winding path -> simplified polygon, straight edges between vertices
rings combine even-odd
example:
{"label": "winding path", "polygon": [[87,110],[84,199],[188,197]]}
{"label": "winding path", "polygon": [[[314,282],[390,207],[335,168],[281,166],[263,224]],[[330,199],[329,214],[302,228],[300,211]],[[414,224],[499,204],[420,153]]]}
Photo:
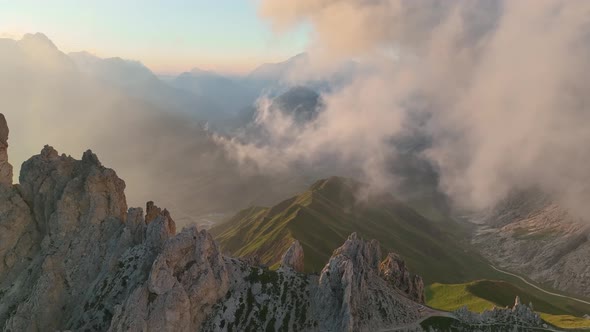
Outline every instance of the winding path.
{"label": "winding path", "polygon": [[518,275],[502,270],[492,265],[490,265],[493,269],[497,271],[517,278],[521,280],[527,284],[547,294],[559,297],[565,298],[582,303],[590,305],[590,302],[572,297],[548,291],[537,286],[528,281],[522,277]]}

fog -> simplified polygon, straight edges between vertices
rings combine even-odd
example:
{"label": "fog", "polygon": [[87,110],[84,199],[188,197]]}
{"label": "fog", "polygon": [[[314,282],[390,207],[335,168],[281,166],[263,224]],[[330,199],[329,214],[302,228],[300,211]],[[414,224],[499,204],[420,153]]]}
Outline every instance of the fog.
{"label": "fog", "polygon": [[316,71],[322,70],[322,64],[355,59],[362,68],[348,86],[322,95],[326,108],[313,122],[295,128],[284,117],[267,115],[257,119],[275,136],[265,145],[234,142],[228,144],[239,160],[264,160],[258,167],[269,169],[321,165],[328,155],[334,164],[361,170],[360,176],[377,188],[394,188],[401,179],[389,168],[399,162],[399,146],[390,142],[406,133],[415,113],[424,115],[415,132],[430,142],[420,153],[439,174],[439,189],[449,195],[457,207],[476,209],[489,207],[513,190],[537,187],[554,196],[580,216],[590,212],[584,202],[589,199],[590,151],[586,146],[590,139],[590,119],[588,86],[590,19],[590,2],[573,0],[440,1],[432,0],[288,0],[284,1],[262,0],[259,14],[280,34],[301,24],[309,24],[313,29],[313,40],[309,47],[309,57]]}
{"label": "fog", "polygon": [[[244,174],[237,163],[233,162],[215,142],[204,118],[213,117],[208,114],[214,111],[202,100],[166,86],[145,68],[135,63],[126,64],[123,60],[109,60],[106,64],[115,62],[118,67],[109,67],[113,75],[90,76],[88,68],[82,68],[68,56],[61,52],[44,34],[28,35],[18,41],[7,39],[0,40],[0,112],[5,113],[10,129],[9,161],[14,165],[16,178],[22,162],[40,151],[45,144],[53,145],[59,152],[79,158],[86,149],[92,149],[104,165],[114,169],[127,184],[126,193],[130,206],[145,206],[146,201],[153,200],[159,205],[170,209],[178,223],[201,222],[200,218],[210,213],[227,213],[256,204],[269,204],[305,187],[305,183],[300,183],[291,178],[279,178],[258,174]],[[116,80],[117,75],[125,78],[124,84]]]}

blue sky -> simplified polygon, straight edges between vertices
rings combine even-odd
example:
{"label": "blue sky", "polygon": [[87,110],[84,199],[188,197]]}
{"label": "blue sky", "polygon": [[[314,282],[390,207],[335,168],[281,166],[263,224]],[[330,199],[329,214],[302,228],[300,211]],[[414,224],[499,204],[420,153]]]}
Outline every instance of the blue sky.
{"label": "blue sky", "polygon": [[141,61],[155,71],[162,73],[176,73],[195,67],[230,72],[246,72],[262,62],[282,60],[303,51],[307,42],[307,32],[305,28],[280,36],[273,33],[267,24],[257,16],[256,2],[252,0],[46,0],[0,0],[0,36],[16,38],[27,32],[43,32],[64,52],[86,50],[103,57],[118,56]]}

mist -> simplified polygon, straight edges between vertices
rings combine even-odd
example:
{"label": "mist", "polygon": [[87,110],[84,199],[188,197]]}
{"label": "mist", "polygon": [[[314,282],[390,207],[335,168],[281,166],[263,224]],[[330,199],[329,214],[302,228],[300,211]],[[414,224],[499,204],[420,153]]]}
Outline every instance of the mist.
{"label": "mist", "polygon": [[259,14],[280,34],[301,24],[309,24],[313,29],[313,39],[308,53],[315,72],[322,70],[324,64],[354,59],[361,67],[347,86],[321,94],[326,107],[313,121],[302,125],[280,114],[269,114],[268,103],[259,103],[257,122],[272,136],[265,143],[234,140],[226,142],[226,148],[241,163],[266,171],[321,167],[328,163],[334,174],[342,172],[360,177],[377,189],[399,191],[400,176],[390,169],[400,162],[400,145],[391,143],[402,137],[414,137],[429,142],[415,151],[437,172],[436,182],[439,190],[451,197],[456,207],[464,209],[480,209],[492,206],[511,191],[538,188],[556,197],[576,214],[583,217],[589,211],[586,202],[590,197],[590,151],[585,144],[590,141],[590,119],[588,86],[590,19],[590,3],[582,0],[439,1],[365,0],[262,0]]}
{"label": "mist", "polygon": [[[173,212],[175,220],[182,226],[192,222],[202,222],[201,218],[211,213],[231,213],[254,204],[270,204],[304,187],[306,183],[298,183],[295,178],[275,178],[261,174],[247,174],[242,171],[240,165],[227,156],[224,150],[216,143],[205,119],[213,118],[217,109],[209,106],[210,102],[163,85],[146,67],[134,62],[128,66],[123,59],[108,60],[104,66],[114,62],[118,65],[106,76],[89,75],[89,68],[83,68],[69,56],[63,53],[43,34],[25,35],[21,40],[0,39],[0,111],[5,114],[10,130],[9,145],[9,160],[15,167],[15,183],[22,162],[39,153],[46,143],[61,152],[79,159],[87,149],[92,149],[106,167],[113,168],[126,183],[126,192],[129,206],[145,206],[146,201],[151,200]],[[124,85],[118,84],[117,75],[125,78]]]}

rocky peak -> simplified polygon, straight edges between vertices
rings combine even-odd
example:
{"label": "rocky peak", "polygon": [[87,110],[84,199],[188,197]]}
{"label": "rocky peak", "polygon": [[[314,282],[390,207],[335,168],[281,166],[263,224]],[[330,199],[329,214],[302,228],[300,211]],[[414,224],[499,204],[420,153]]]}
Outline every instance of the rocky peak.
{"label": "rocky peak", "polygon": [[320,319],[337,323],[325,329],[330,330],[346,331],[369,330],[377,330],[390,323],[413,319],[418,315],[415,302],[399,295],[399,291],[393,287],[379,275],[379,263],[381,259],[380,244],[375,240],[367,241],[361,240],[356,233],[352,233],[341,247],[335,250],[328,263],[321,272],[319,283],[321,295],[326,316]]}
{"label": "rocky peak", "polygon": [[291,269],[297,272],[304,272],[304,254],[303,249],[299,241],[295,240],[288,249],[283,256],[281,262],[281,267]]}
{"label": "rocky peak", "polygon": [[82,160],[82,162],[89,163],[95,165],[99,167],[102,167],[102,165],[98,158],[96,154],[95,154],[89,149],[83,153]]}
{"label": "rocky peak", "polygon": [[0,184],[8,185],[8,186],[12,185],[12,175],[13,177],[12,169],[12,165],[8,161],[8,155],[7,151],[8,145],[8,139],[9,131],[6,120],[3,114],[0,113]]}
{"label": "rocky peak", "polygon": [[34,34],[28,33],[24,35],[23,36],[20,42],[20,43],[28,45],[33,45],[37,47],[42,47],[53,50],[57,51],[57,47],[55,45],[47,36],[42,33],[36,33]]}
{"label": "rocky peak", "polygon": [[57,159],[59,156],[58,152],[51,146],[47,145],[46,144],[40,153],[40,158],[45,161],[51,161]]}
{"label": "rocky peak", "polygon": [[422,278],[417,275],[411,275],[403,259],[395,253],[389,253],[384,261],[379,265],[379,272],[380,276],[390,283],[394,287],[403,292],[410,298],[415,301],[420,303],[424,303],[424,284]]}
{"label": "rocky peak", "polygon": [[353,232],[348,238],[342,246],[335,250],[332,257],[341,256],[351,260],[354,265],[366,269],[376,270],[378,268],[381,257],[381,251],[379,243],[376,240],[364,241],[360,238],[356,232]]}
{"label": "rocky peak", "polygon": [[176,225],[170,214],[166,209],[162,210],[153,204],[153,202],[148,202],[147,207],[147,213],[145,219],[147,224],[146,240],[148,245],[155,248],[163,248],[167,240],[176,234]]}
{"label": "rocky peak", "polygon": [[145,223],[148,224],[152,222],[155,218],[161,214],[161,209],[155,205],[153,201],[148,201],[146,204],[146,210]]}
{"label": "rocky peak", "polygon": [[46,145],[39,155],[33,157],[23,163],[20,176],[20,187],[23,198],[31,208],[39,229],[45,234],[53,236],[60,236],[80,230],[87,224],[98,225],[109,219],[115,219],[119,222],[124,222],[127,215],[127,206],[124,192],[125,184],[112,169],[104,168],[93,153],[88,150],[80,161],[65,155],[60,156],[54,148]]}

